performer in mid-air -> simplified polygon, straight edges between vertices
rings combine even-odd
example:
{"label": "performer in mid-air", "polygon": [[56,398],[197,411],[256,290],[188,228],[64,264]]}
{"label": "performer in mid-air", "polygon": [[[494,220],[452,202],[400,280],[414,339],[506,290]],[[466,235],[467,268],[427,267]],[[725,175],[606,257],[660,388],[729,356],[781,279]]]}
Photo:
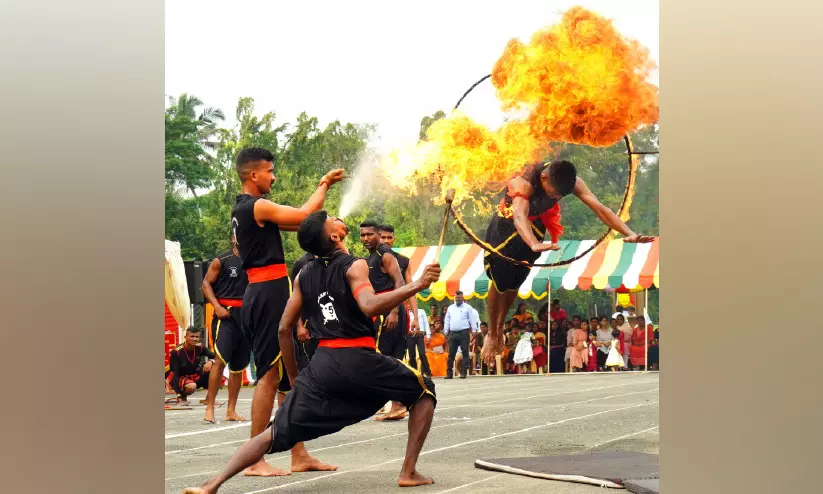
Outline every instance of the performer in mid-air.
{"label": "performer in mid-air", "polygon": [[[578,176],[574,165],[568,161],[563,160],[533,164],[526,167],[522,174],[509,180],[506,192],[491,220],[486,233],[485,242],[507,257],[530,264],[535,262],[545,250],[559,250],[558,242],[563,230],[560,220],[559,200],[563,197],[572,194],[589,207],[606,226],[625,236],[623,242],[636,243],[647,243],[653,241],[653,237],[635,233],[610,209],[603,205]],[[521,285],[529,274],[530,266],[516,264],[487,252],[485,259],[486,274],[491,281],[488,297],[489,329],[482,352],[482,359],[488,365],[493,364],[496,355],[503,350],[503,337],[500,329]],[[546,232],[550,234],[551,243],[543,243]]]}

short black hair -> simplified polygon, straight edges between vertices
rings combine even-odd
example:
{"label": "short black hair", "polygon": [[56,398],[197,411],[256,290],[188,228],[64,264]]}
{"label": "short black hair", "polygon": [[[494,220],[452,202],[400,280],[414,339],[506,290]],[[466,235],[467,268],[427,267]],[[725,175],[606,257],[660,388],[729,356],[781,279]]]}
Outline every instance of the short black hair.
{"label": "short black hair", "polygon": [[366,220],[360,224],[360,228],[370,228],[379,229],[379,225],[375,222],[370,220]]}
{"label": "short black hair", "polygon": [[621,333],[619,329],[613,329],[613,330],[611,333],[612,337],[615,338],[619,338]]}
{"label": "short black hair", "polygon": [[459,290],[457,292],[456,290],[455,296],[460,295],[462,296],[464,294],[463,291]]}
{"label": "short black hair", "polygon": [[583,320],[585,319],[581,316],[579,315],[575,315],[571,318],[574,319],[576,318],[582,321]]}
{"label": "short black hair", "polygon": [[554,299],[553,301],[552,299],[552,304],[560,304],[560,299]]}
{"label": "short black hair", "polygon": [[547,168],[548,176],[551,183],[557,190],[557,193],[563,196],[570,194],[574,189],[576,183],[577,175],[575,166],[570,162],[566,160],[558,160],[550,163]]}
{"label": "short black hair", "polygon": [[192,333],[200,333],[201,331],[201,329],[194,326],[189,326],[186,330],[187,333],[191,332]]}
{"label": "short black hair", "polygon": [[481,321],[480,324],[481,326],[484,325],[488,326],[488,323],[484,321]]}
{"label": "short black hair", "polygon": [[379,232],[380,231],[394,233],[394,228],[392,225],[388,224],[383,224],[378,227]]}
{"label": "short black hair", "polygon": [[235,167],[241,181],[246,181],[253,168],[251,164],[261,161],[274,162],[276,157],[267,149],[258,147],[243,148],[238,154],[235,161]]}
{"label": "short black hair", "polygon": [[326,222],[328,215],[324,209],[310,214],[300,223],[297,233],[298,242],[301,248],[307,252],[316,256],[321,257],[331,255],[334,245],[330,238],[324,232]]}

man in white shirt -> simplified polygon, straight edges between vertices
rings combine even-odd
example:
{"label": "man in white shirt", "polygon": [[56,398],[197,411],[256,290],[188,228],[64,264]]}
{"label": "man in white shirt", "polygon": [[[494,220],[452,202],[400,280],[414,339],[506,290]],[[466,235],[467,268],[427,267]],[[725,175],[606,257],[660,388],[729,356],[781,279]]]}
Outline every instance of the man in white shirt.
{"label": "man in white shirt", "polygon": [[[409,364],[412,368],[417,369],[417,354],[420,354],[422,376],[431,378],[431,373],[428,361],[426,356],[425,337],[430,336],[430,332],[428,320],[424,309],[418,308],[418,318],[419,324],[417,328],[410,328],[407,338],[407,347]],[[411,310],[409,320],[414,320]]]}
{"label": "man in white shirt", "polygon": [[[448,307],[444,320],[444,329],[447,335],[448,340],[449,354],[447,364],[447,372],[446,379],[452,379],[454,362],[458,347],[459,347],[463,356],[469,356],[469,351],[470,335],[475,328],[479,329],[479,318],[476,311],[469,305],[464,302],[463,291],[457,291],[455,295],[455,303]],[[464,358],[461,363],[460,378],[466,379],[469,365],[469,358]]]}

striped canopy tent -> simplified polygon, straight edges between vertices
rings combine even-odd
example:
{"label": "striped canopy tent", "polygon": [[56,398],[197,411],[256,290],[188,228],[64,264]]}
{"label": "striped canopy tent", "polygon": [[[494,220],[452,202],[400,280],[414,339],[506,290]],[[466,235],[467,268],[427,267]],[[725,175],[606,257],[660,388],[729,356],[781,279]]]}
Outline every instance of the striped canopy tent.
{"label": "striped canopy tent", "polygon": [[[539,300],[547,296],[547,283],[551,280],[551,289],[582,290],[590,289],[632,291],[659,287],[659,236],[652,243],[642,244],[625,243],[620,239],[606,241],[585,256],[570,264],[556,267],[533,267],[519,290],[519,298],[533,298]],[[417,295],[421,301],[452,299],[458,290],[463,291],[465,298],[487,298],[490,282],[484,270],[484,251],[476,244],[445,245],[440,253],[441,279],[430,288]],[[596,240],[560,240],[561,250],[542,253],[537,263],[546,264],[573,258],[593,245]],[[409,267],[415,280],[421,276],[424,266],[433,262],[438,246],[394,248],[394,250],[410,259]]]}

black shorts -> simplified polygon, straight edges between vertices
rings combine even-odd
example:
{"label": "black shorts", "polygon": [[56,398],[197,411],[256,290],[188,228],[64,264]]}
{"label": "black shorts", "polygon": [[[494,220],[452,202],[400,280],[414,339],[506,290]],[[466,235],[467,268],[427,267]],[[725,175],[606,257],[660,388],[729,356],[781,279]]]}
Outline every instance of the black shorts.
{"label": "black shorts", "polygon": [[201,370],[198,374],[186,375],[179,378],[178,384],[180,389],[182,390],[185,388],[186,384],[194,382],[196,385],[196,389],[208,389],[210,373],[204,372]]}
{"label": "black shorts", "polygon": [[233,373],[238,373],[243,371],[249,364],[251,356],[251,352],[248,343],[243,335],[241,331],[241,307],[228,307],[229,317],[221,320],[216,317],[212,319],[212,327],[214,338],[214,349],[217,356],[229,369]]}
{"label": "black shorts", "polygon": [[378,350],[381,354],[393,357],[402,360],[407,350],[408,320],[408,315],[405,310],[404,305],[401,305],[398,314],[398,324],[392,329],[386,328],[386,321],[388,314],[378,317],[375,323],[377,331],[377,346]]}
{"label": "black shorts", "polygon": [[334,433],[370,417],[388,401],[397,401],[411,409],[426,393],[436,400],[433,382],[399,360],[378,353],[368,348],[331,348],[319,347],[309,365],[296,377],[294,389],[287,395],[282,408],[278,409],[273,422],[272,441],[268,454],[290,450],[296,443],[310,440]]}
{"label": "black shorts", "polygon": [[[319,340],[312,338],[312,339],[304,343],[295,340],[295,354],[298,366],[298,371],[301,371],[307,367],[317,347]],[[286,394],[292,389],[289,378],[285,369],[285,365],[283,365],[281,371],[281,378],[277,388],[279,393]]]}
{"label": "black shorts", "polygon": [[246,289],[241,310],[241,323],[242,333],[251,346],[251,351],[253,355],[257,382],[261,379],[271,367],[279,362],[281,355],[278,337],[278,327],[291,291],[291,282],[287,276],[279,279],[249,284]]}
{"label": "black shorts", "polygon": [[[487,230],[485,241],[506,256],[521,261],[533,263],[541,256],[530,249],[517,232],[512,220],[507,219],[494,215]],[[486,275],[499,292],[518,290],[529,275],[530,266],[518,265],[487,252],[484,259]],[[546,232],[539,220],[531,224],[540,231]],[[538,239],[542,238],[545,233],[539,235],[535,232]]]}

